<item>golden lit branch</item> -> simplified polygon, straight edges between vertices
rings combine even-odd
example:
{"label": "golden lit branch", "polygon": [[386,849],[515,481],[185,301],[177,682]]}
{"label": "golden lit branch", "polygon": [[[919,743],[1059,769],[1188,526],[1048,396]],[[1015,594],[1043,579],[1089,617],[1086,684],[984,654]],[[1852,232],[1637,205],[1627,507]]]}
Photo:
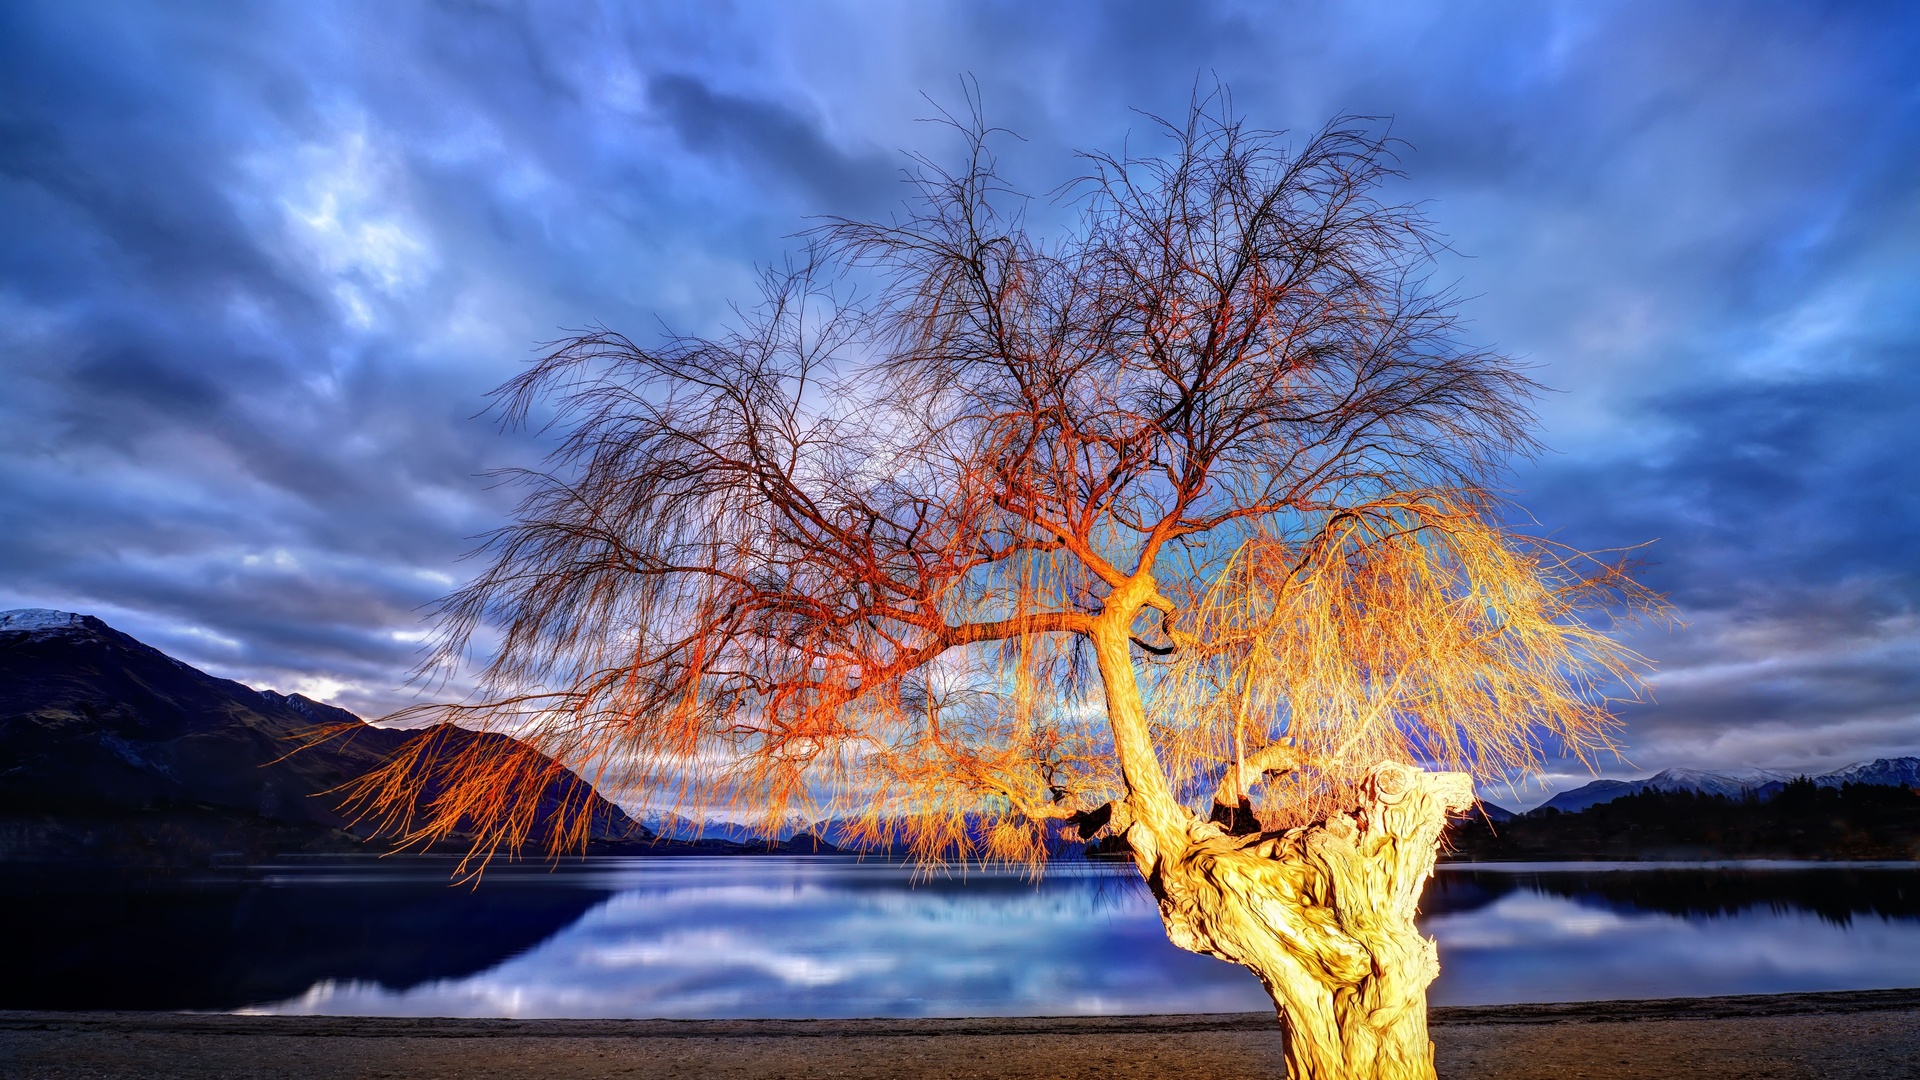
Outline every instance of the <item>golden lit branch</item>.
{"label": "golden lit branch", "polygon": [[1263,818],[1275,826],[1315,820],[1343,801],[1350,786],[1378,760],[1408,761],[1485,776],[1514,776],[1538,764],[1544,743],[1581,756],[1611,747],[1611,702],[1639,692],[1644,660],[1608,635],[1606,597],[1620,616],[1658,605],[1617,566],[1566,551],[1507,529],[1496,517],[1497,505],[1472,492],[1431,491],[1341,513],[1303,541],[1258,534],[1243,542],[1182,621],[1193,647],[1178,655],[1155,701],[1175,769],[1202,771],[1239,758],[1238,745],[1282,740],[1302,764],[1281,791],[1269,793]]}
{"label": "golden lit branch", "polygon": [[[925,858],[998,858],[1038,867],[1065,823],[1109,813],[1146,854],[1176,850],[1215,792],[1235,798],[1285,766],[1258,794],[1267,825],[1306,822],[1354,802],[1377,761],[1418,762],[1498,777],[1533,766],[1546,745],[1583,755],[1608,747],[1608,699],[1635,691],[1640,659],[1605,636],[1606,618],[1653,602],[1621,572],[1508,529],[1485,491],[1509,454],[1530,449],[1529,381],[1509,359],[1461,343],[1451,298],[1425,284],[1434,242],[1417,210],[1381,201],[1395,148],[1360,122],[1333,125],[1297,149],[1198,107],[1163,158],[1089,157],[1074,228],[1045,242],[1027,234],[995,172],[985,127],[963,128],[969,154],[957,172],[921,163],[917,209],[899,223],[830,223],[801,267],[767,275],[764,298],[724,334],[643,344],[604,329],[570,337],[499,392],[508,423],[544,416],[561,438],[546,471],[511,474],[527,489],[515,521],[486,541],[478,574],[443,603],[433,668],[455,669],[482,654],[474,699],[415,713],[508,735],[649,808],[841,820],[859,837]],[[528,839],[522,763],[442,740],[369,776],[361,790],[401,835],[513,846]],[[862,304],[835,290],[846,271],[875,283]]]}

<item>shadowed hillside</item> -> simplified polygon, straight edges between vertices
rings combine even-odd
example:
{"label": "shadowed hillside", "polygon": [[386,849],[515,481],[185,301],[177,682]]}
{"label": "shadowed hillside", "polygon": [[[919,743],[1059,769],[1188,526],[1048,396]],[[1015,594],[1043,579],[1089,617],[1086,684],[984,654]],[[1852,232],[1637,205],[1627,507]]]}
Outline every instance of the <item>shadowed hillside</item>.
{"label": "shadowed hillside", "polygon": [[1648,789],[1570,814],[1550,807],[1498,823],[1475,817],[1453,823],[1446,834],[1455,860],[1659,859],[1770,858],[1903,860],[1920,858],[1920,793],[1902,786],[1855,784],[1827,787],[1804,778],[1786,784],[1770,799]]}
{"label": "shadowed hillside", "polygon": [[[204,863],[218,853],[256,857],[275,852],[363,850],[370,830],[343,811],[334,789],[367,771],[395,750],[429,732],[377,728],[346,711],[302,697],[263,692],[198,671],[88,616],[42,611],[0,613],[0,858],[98,858],[144,864]],[[575,777],[555,781],[550,798],[588,799],[597,846],[651,840],[650,833]],[[505,739],[453,729],[439,733],[451,739]],[[322,728],[332,736],[301,749]]]}

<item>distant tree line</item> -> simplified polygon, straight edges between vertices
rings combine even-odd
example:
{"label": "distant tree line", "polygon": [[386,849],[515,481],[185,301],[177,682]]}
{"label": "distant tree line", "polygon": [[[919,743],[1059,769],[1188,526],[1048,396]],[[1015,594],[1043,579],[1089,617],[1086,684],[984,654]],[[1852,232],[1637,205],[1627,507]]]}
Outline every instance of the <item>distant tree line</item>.
{"label": "distant tree line", "polygon": [[1732,917],[1751,910],[1813,914],[1825,922],[1845,926],[1859,918],[1920,920],[1920,894],[1909,871],[1866,866],[1746,869],[1717,866],[1710,870],[1695,866],[1618,870],[1605,863],[1592,867],[1521,872],[1513,870],[1459,870],[1434,876],[1422,898],[1422,912],[1429,917],[1477,910],[1515,892],[1528,891],[1567,898],[1589,908],[1606,908],[1627,913],[1655,912],[1687,918]]}
{"label": "distant tree line", "polygon": [[1733,797],[1685,791],[1646,790],[1571,814],[1551,809],[1496,823],[1476,814],[1451,825],[1447,838],[1453,859],[1512,860],[1551,858],[1658,858],[1773,857],[1819,859],[1920,859],[1920,793],[1906,787],[1847,783],[1839,787],[1823,787],[1802,776],[1763,802],[1756,793]]}

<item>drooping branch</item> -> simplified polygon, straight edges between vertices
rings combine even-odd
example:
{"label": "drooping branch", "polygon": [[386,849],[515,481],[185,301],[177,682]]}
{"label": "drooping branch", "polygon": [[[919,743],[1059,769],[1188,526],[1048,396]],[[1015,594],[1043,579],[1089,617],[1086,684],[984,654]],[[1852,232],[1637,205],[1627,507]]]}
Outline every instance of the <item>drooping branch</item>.
{"label": "drooping branch", "polygon": [[[996,172],[985,124],[961,125],[966,153],[955,171],[920,162],[917,207],[888,224],[837,221],[816,232],[806,261],[766,277],[764,297],[723,333],[642,343],[600,328],[565,340],[500,392],[508,423],[545,422],[560,438],[548,468],[515,476],[528,487],[515,523],[488,540],[480,572],[443,604],[436,663],[451,670],[484,646],[476,696],[436,715],[514,735],[595,775],[617,776],[634,801],[862,816],[875,840],[906,830],[917,854],[1006,852],[1037,866],[1045,826],[1115,808],[1131,835],[1171,856],[1215,800],[1235,813],[1260,788],[1234,830],[1307,823],[1350,805],[1366,764],[1387,758],[1498,773],[1533,761],[1541,732],[1576,751],[1605,746],[1607,694],[1632,683],[1638,661],[1601,634],[1600,608],[1646,598],[1615,570],[1596,571],[1513,533],[1485,493],[1502,460],[1530,449],[1529,380],[1514,362],[1461,341],[1453,298],[1426,281],[1437,242],[1418,210],[1382,198],[1397,147],[1366,120],[1341,120],[1296,146],[1242,125],[1215,101],[1198,103],[1159,157],[1095,156],[1070,195],[1081,216],[1059,238],[1032,236]],[[840,284],[849,268],[873,286],[860,303]]]}
{"label": "drooping branch", "polygon": [[[856,843],[900,849],[921,860],[996,858],[1038,869],[1068,832],[1122,838],[1159,902],[1172,941],[1254,969],[1280,1007],[1296,1077],[1432,1076],[1422,1006],[1434,955],[1410,920],[1446,811],[1472,800],[1470,779],[1532,768],[1547,744],[1580,756],[1609,748],[1610,703],[1637,692],[1644,662],[1609,635],[1617,618],[1661,609],[1624,562],[1594,559],[1526,534],[1493,492],[1506,459],[1532,451],[1529,379],[1517,363],[1462,340],[1455,297],[1429,283],[1438,241],[1417,209],[1385,201],[1397,146],[1365,119],[1342,119],[1294,147],[1231,116],[1223,96],[1196,102],[1159,157],[1089,155],[1089,173],[1064,193],[1079,216],[1056,238],[1031,235],[974,115],[955,171],[919,160],[916,207],[889,224],[834,221],[726,332],[643,344],[603,329],[569,337],[500,392],[509,424],[543,418],[559,438],[547,468],[512,475],[527,487],[515,522],[488,539],[480,572],[443,603],[434,664],[453,670],[481,651],[474,698],[415,713],[505,734],[641,807],[836,819]],[[480,847],[525,839],[526,764],[422,742],[423,750],[373,775],[366,789],[417,837],[476,821]],[[859,303],[840,283],[851,269],[872,289]]]}

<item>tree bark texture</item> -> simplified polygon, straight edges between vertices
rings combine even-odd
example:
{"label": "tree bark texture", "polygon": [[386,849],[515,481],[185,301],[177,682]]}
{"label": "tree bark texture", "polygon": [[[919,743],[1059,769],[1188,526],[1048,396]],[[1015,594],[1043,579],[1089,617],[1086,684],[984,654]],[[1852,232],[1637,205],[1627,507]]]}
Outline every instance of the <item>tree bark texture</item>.
{"label": "tree bark texture", "polygon": [[1254,970],[1273,998],[1287,1039],[1288,1073],[1297,1080],[1434,1078],[1433,1051],[1427,1032],[1426,989],[1439,972],[1436,945],[1417,931],[1413,921],[1422,887],[1434,869],[1438,840],[1448,812],[1472,805],[1472,783],[1464,773],[1430,773],[1392,762],[1374,766],[1363,785],[1359,808],[1277,836],[1233,837],[1211,823],[1191,820],[1184,837],[1132,835],[1147,830],[1141,822],[1128,833],[1140,860],[1171,940],[1182,948],[1231,961]]}

